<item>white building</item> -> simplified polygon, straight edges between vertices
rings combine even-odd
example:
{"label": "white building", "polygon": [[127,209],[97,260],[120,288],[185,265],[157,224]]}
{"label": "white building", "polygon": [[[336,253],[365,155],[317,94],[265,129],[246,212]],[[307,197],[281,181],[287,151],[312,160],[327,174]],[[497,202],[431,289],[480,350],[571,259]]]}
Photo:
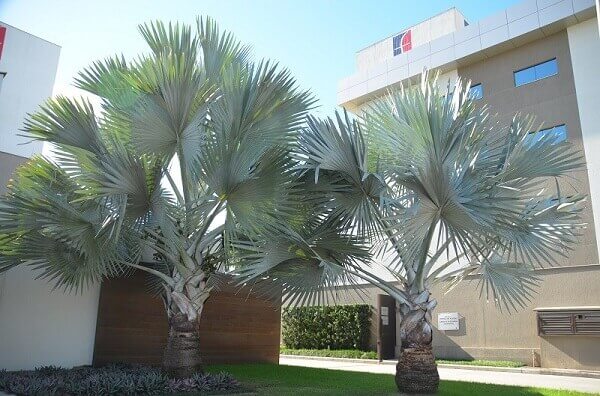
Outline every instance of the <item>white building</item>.
{"label": "white building", "polygon": [[[20,369],[51,364],[69,366],[91,363],[93,348],[99,288],[80,295],[68,295],[58,290],[52,291],[50,284],[43,280],[35,280],[35,273],[29,268],[21,266],[0,275],[0,369]],[[4,193],[6,185],[16,167],[43,149],[41,141],[25,144],[29,140],[18,135],[27,114],[36,111],[41,104],[51,96],[60,53],[59,46],[4,23],[0,21],[0,193]]]}

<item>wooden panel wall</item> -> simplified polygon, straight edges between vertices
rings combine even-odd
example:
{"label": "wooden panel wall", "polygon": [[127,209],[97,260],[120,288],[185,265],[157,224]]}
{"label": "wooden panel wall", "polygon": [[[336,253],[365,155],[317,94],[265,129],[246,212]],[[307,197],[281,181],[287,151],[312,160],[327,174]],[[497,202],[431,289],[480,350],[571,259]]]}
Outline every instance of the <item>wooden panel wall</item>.
{"label": "wooden panel wall", "polygon": [[[129,277],[109,280],[102,285],[99,304],[93,365],[101,365],[114,362],[141,363],[156,365],[161,363],[168,330],[167,320],[162,301],[146,292],[145,274],[137,273]],[[234,294],[233,290],[222,290],[213,294],[206,303],[199,328],[204,361],[208,363],[263,362],[277,363],[279,358],[280,336],[280,309],[271,303],[241,294]]]}

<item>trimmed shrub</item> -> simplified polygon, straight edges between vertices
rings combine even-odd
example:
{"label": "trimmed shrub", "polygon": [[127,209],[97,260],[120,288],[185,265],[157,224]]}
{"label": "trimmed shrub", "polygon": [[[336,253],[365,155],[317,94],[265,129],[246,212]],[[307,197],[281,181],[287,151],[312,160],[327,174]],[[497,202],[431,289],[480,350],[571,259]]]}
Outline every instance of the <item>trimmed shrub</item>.
{"label": "trimmed shrub", "polygon": [[67,369],[50,366],[37,368],[32,371],[19,371],[9,372],[5,370],[0,371],[0,391],[18,395],[161,395],[175,393],[229,391],[237,389],[240,385],[232,376],[226,373],[212,374],[207,373],[194,375],[190,378],[182,379],[170,379],[157,368],[139,365],[109,365],[101,368],[82,367]]}
{"label": "trimmed shrub", "polygon": [[371,307],[365,304],[354,305],[284,308],[282,318],[282,334],[284,346],[294,349],[352,349],[367,350],[369,345],[371,321]]}
{"label": "trimmed shrub", "polygon": [[324,357],[342,358],[361,359],[377,359],[377,352],[373,351],[364,351],[352,349],[353,350],[333,350],[327,349],[323,350],[311,349],[296,349],[284,348],[282,347],[279,352],[283,355],[309,356]]}

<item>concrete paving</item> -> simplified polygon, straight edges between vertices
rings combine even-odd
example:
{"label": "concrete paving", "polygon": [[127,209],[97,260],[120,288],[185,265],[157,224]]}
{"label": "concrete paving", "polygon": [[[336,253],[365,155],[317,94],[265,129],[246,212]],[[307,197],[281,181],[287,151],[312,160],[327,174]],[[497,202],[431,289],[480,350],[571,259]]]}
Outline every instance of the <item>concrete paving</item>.
{"label": "concrete paving", "polygon": [[[449,380],[496,384],[571,390],[592,393],[600,393],[600,378],[587,378],[559,375],[536,374],[479,370],[438,367],[441,380]],[[384,364],[335,360],[324,360],[304,359],[296,357],[292,358],[281,356],[279,364],[284,365],[310,367],[326,369],[352,371],[386,374],[395,374],[395,368],[394,364]]]}

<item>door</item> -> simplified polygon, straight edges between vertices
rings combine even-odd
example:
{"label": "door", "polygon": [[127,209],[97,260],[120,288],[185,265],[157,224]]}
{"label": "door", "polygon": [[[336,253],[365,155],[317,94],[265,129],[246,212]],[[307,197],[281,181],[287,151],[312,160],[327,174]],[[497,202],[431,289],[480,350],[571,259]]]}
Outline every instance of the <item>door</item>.
{"label": "door", "polygon": [[380,361],[384,359],[391,359],[395,358],[396,334],[396,306],[395,301],[390,295],[379,294],[377,297],[377,314],[378,324],[377,328],[378,334],[377,343],[378,357]]}

